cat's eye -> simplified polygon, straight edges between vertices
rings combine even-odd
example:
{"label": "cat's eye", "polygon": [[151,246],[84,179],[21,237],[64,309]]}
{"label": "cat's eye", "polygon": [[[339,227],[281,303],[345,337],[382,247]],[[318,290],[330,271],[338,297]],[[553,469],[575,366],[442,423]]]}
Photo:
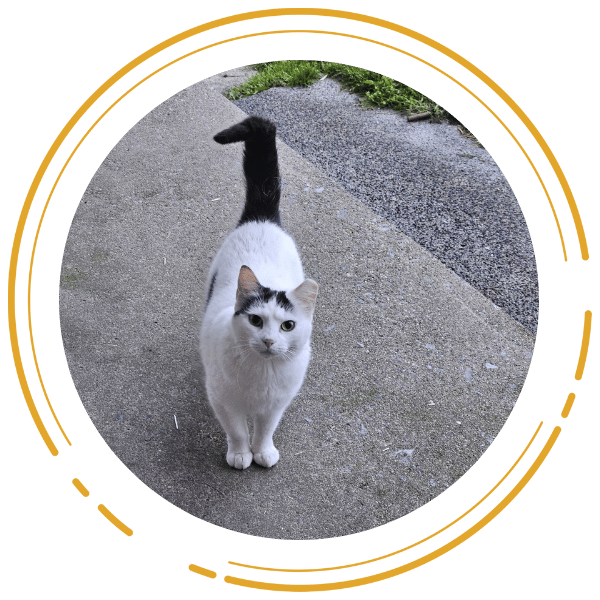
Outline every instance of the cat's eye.
{"label": "cat's eye", "polygon": [[295,326],[295,322],[290,320],[282,323],[281,328],[282,330],[287,332],[293,330]]}
{"label": "cat's eye", "polygon": [[264,324],[262,318],[257,315],[255,315],[251,314],[250,316],[249,314],[249,320],[250,324],[256,327],[260,327]]}

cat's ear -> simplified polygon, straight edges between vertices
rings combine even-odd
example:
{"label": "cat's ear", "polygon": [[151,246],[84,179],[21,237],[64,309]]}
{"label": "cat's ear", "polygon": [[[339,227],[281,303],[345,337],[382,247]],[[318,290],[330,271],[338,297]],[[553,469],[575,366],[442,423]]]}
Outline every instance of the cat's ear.
{"label": "cat's ear", "polygon": [[301,309],[311,319],[315,308],[318,291],[318,285],[313,279],[307,279],[299,286],[291,292],[289,294],[291,300],[293,304],[298,305]]}
{"label": "cat's ear", "polygon": [[248,297],[258,292],[261,286],[258,280],[251,269],[245,265],[243,265],[240,270],[238,278],[238,284],[236,294],[235,312],[239,311],[246,299]]}

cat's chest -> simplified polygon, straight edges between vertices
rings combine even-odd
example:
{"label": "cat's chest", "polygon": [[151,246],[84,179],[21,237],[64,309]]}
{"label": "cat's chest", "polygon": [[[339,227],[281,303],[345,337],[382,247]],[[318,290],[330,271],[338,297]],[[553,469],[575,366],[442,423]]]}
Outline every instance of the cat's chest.
{"label": "cat's chest", "polygon": [[231,409],[237,409],[249,414],[260,412],[269,412],[286,406],[295,395],[302,384],[303,374],[299,373],[297,368],[292,368],[286,363],[278,365],[259,365],[251,364],[252,357],[245,355],[240,358],[223,357],[218,361],[204,363],[207,371],[207,387],[211,403],[226,405]]}
{"label": "cat's chest", "polygon": [[237,371],[236,376],[238,389],[242,396],[253,402],[258,401],[266,403],[276,403],[283,397],[295,393],[303,378],[303,373],[298,369],[298,365],[294,365],[287,362],[281,362],[270,364],[259,364],[263,361],[257,361],[258,364],[250,365],[245,365]]}
{"label": "cat's chest", "polygon": [[276,394],[294,385],[297,378],[296,371],[292,366],[286,363],[281,364],[268,365],[261,364],[245,367],[240,370],[240,376],[247,387],[251,389],[258,389],[265,394]]}

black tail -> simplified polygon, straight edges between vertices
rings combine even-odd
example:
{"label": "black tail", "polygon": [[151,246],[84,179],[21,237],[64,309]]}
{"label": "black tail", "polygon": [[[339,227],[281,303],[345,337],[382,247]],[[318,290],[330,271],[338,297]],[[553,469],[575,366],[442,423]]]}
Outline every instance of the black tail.
{"label": "black tail", "polygon": [[215,135],[213,139],[220,144],[226,144],[245,141],[243,169],[246,179],[246,202],[238,226],[250,221],[270,221],[281,226],[281,220],[279,211],[280,193],[280,179],[275,138],[276,128],[274,124],[268,120],[255,116],[251,116],[243,121]]}

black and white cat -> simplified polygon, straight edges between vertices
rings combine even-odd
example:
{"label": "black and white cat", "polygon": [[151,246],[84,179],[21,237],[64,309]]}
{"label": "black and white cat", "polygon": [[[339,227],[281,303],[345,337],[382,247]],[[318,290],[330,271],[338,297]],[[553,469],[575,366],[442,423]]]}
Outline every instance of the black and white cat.
{"label": "black and white cat", "polygon": [[[285,410],[301,387],[309,363],[312,320],[318,289],[316,282],[305,278],[299,254],[292,238],[282,229],[279,209],[280,183],[274,123],[258,117],[251,117],[217,134],[213,139],[221,144],[245,142],[243,167],[246,179],[246,200],[242,215],[236,228],[226,239],[212,262],[208,277],[208,297],[200,335],[200,352],[205,371],[208,399],[227,436],[228,448],[226,458],[229,466],[245,470],[253,461],[264,467],[272,467],[279,459],[279,452],[273,443],[272,436]],[[253,440],[249,438],[247,419],[253,420]]]}

